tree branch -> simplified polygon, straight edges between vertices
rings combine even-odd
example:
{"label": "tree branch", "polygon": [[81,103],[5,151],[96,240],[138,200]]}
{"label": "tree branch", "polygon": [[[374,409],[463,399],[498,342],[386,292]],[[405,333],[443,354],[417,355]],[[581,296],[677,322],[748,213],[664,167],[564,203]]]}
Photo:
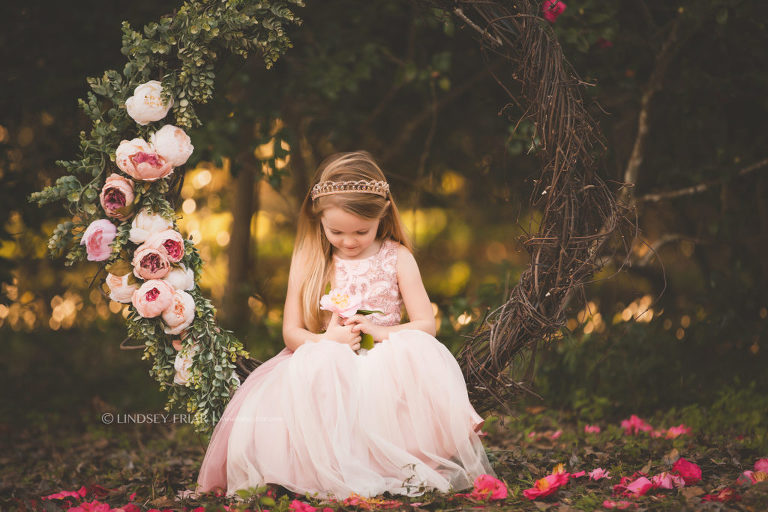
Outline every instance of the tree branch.
{"label": "tree branch", "polygon": [[[730,178],[723,178],[718,180],[714,180],[681,189],[670,191],[657,193],[647,194],[637,198],[636,201],[641,202],[658,202],[663,200],[701,193],[714,186],[723,184]],[[768,158],[765,159],[740,170],[735,176],[743,176],[761,168],[768,167]]]}
{"label": "tree branch", "polygon": [[[638,127],[634,145],[624,173],[624,182],[633,185],[637,183],[639,169],[643,162],[645,145],[649,129],[648,115],[651,101],[655,93],[661,89],[661,85],[673,53],[672,50],[677,37],[678,28],[680,23],[680,17],[673,21],[667,38],[663,44],[656,60],[656,64],[652,72],[641,98],[641,106],[638,118]],[[624,189],[624,194],[628,193],[628,189]]]}

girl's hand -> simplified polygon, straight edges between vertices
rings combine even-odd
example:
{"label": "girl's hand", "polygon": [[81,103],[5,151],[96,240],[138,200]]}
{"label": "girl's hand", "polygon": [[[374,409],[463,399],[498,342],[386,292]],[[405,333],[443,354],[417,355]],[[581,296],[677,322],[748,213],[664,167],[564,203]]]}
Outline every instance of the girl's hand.
{"label": "girl's hand", "polygon": [[325,333],[326,337],[336,342],[349,345],[352,350],[356,351],[360,349],[360,344],[362,337],[359,332],[354,332],[352,326],[339,324],[339,315],[334,311]]}
{"label": "girl's hand", "polygon": [[360,332],[368,334],[372,336],[375,342],[380,342],[388,337],[388,332],[385,326],[375,324],[365,315],[357,314],[343,321],[343,325],[352,325],[352,333],[360,333]]}

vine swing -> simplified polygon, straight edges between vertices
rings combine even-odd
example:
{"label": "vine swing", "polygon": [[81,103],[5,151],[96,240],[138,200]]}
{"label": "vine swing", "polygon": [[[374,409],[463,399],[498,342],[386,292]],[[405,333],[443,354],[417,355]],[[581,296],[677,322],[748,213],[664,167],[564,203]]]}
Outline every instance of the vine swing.
{"label": "vine swing", "polygon": [[[91,131],[81,133],[79,160],[59,162],[67,173],[28,199],[41,205],[61,200],[73,218],[57,226],[48,243],[50,255],[66,257],[66,266],[87,259],[101,264],[93,282],[106,274],[105,290],[111,299],[126,304],[128,336],[143,348],[143,359],[152,359],[151,374],[168,393],[167,410],[177,406],[192,414],[195,430],[210,434],[235,389],[261,362],[251,359],[233,333],[218,326],[212,305],[197,286],[203,263],[193,241],[180,236],[174,206],[184,178],[184,165],[194,149],[185,131],[201,124],[194,107],[213,98],[216,61],[226,52],[245,57],[257,50],[269,69],[291,45],[284,27],[302,22],[291,10],[303,0],[283,0],[205,2],[189,0],[170,16],[145,26],[142,34],[123,23],[122,53],[128,58],[122,72],[107,70],[101,78],[88,80],[91,90],[80,105],[92,121]],[[634,225],[626,217],[627,210],[594,170],[605,146],[597,126],[589,115],[578,92],[583,83],[566,62],[550,25],[540,16],[541,6],[534,0],[476,2],[432,0],[429,4],[455,17],[477,36],[484,56],[491,52],[507,59],[509,80],[493,75],[515,103],[536,128],[542,165],[531,194],[531,207],[542,209],[543,217],[536,233],[526,235],[521,241],[532,261],[505,302],[480,322],[458,356],[474,406],[481,412],[499,405],[507,409],[512,398],[530,386],[536,343],[556,336],[565,323],[566,308],[574,302],[584,302],[582,287],[602,265],[605,249],[621,236],[621,227]],[[513,378],[510,369],[528,357],[528,368],[522,378]]]}

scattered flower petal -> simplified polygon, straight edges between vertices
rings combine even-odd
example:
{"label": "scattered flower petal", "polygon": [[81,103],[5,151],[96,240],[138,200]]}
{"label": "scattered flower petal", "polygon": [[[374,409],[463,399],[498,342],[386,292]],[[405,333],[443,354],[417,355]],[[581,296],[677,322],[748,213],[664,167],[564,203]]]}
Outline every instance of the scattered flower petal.
{"label": "scattered flower petal", "polygon": [[589,478],[593,480],[599,480],[604,478],[611,479],[610,472],[602,468],[596,468],[589,473]]}
{"label": "scattered flower petal", "polygon": [[686,460],[687,459],[681,457],[681,458],[677,460],[673,466],[673,471],[676,471],[684,480],[686,485],[691,485],[700,481],[702,477],[702,472],[699,466]]}

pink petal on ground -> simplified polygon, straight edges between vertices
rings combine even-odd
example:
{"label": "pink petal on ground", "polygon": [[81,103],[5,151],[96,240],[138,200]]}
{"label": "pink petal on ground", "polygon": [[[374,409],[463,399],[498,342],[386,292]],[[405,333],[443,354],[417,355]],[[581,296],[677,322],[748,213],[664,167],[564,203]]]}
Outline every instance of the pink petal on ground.
{"label": "pink petal on ground", "polygon": [[63,491],[46,496],[41,497],[42,500],[49,499],[62,499],[66,497],[82,498],[86,496],[87,492],[86,487],[82,486],[78,491]]}

